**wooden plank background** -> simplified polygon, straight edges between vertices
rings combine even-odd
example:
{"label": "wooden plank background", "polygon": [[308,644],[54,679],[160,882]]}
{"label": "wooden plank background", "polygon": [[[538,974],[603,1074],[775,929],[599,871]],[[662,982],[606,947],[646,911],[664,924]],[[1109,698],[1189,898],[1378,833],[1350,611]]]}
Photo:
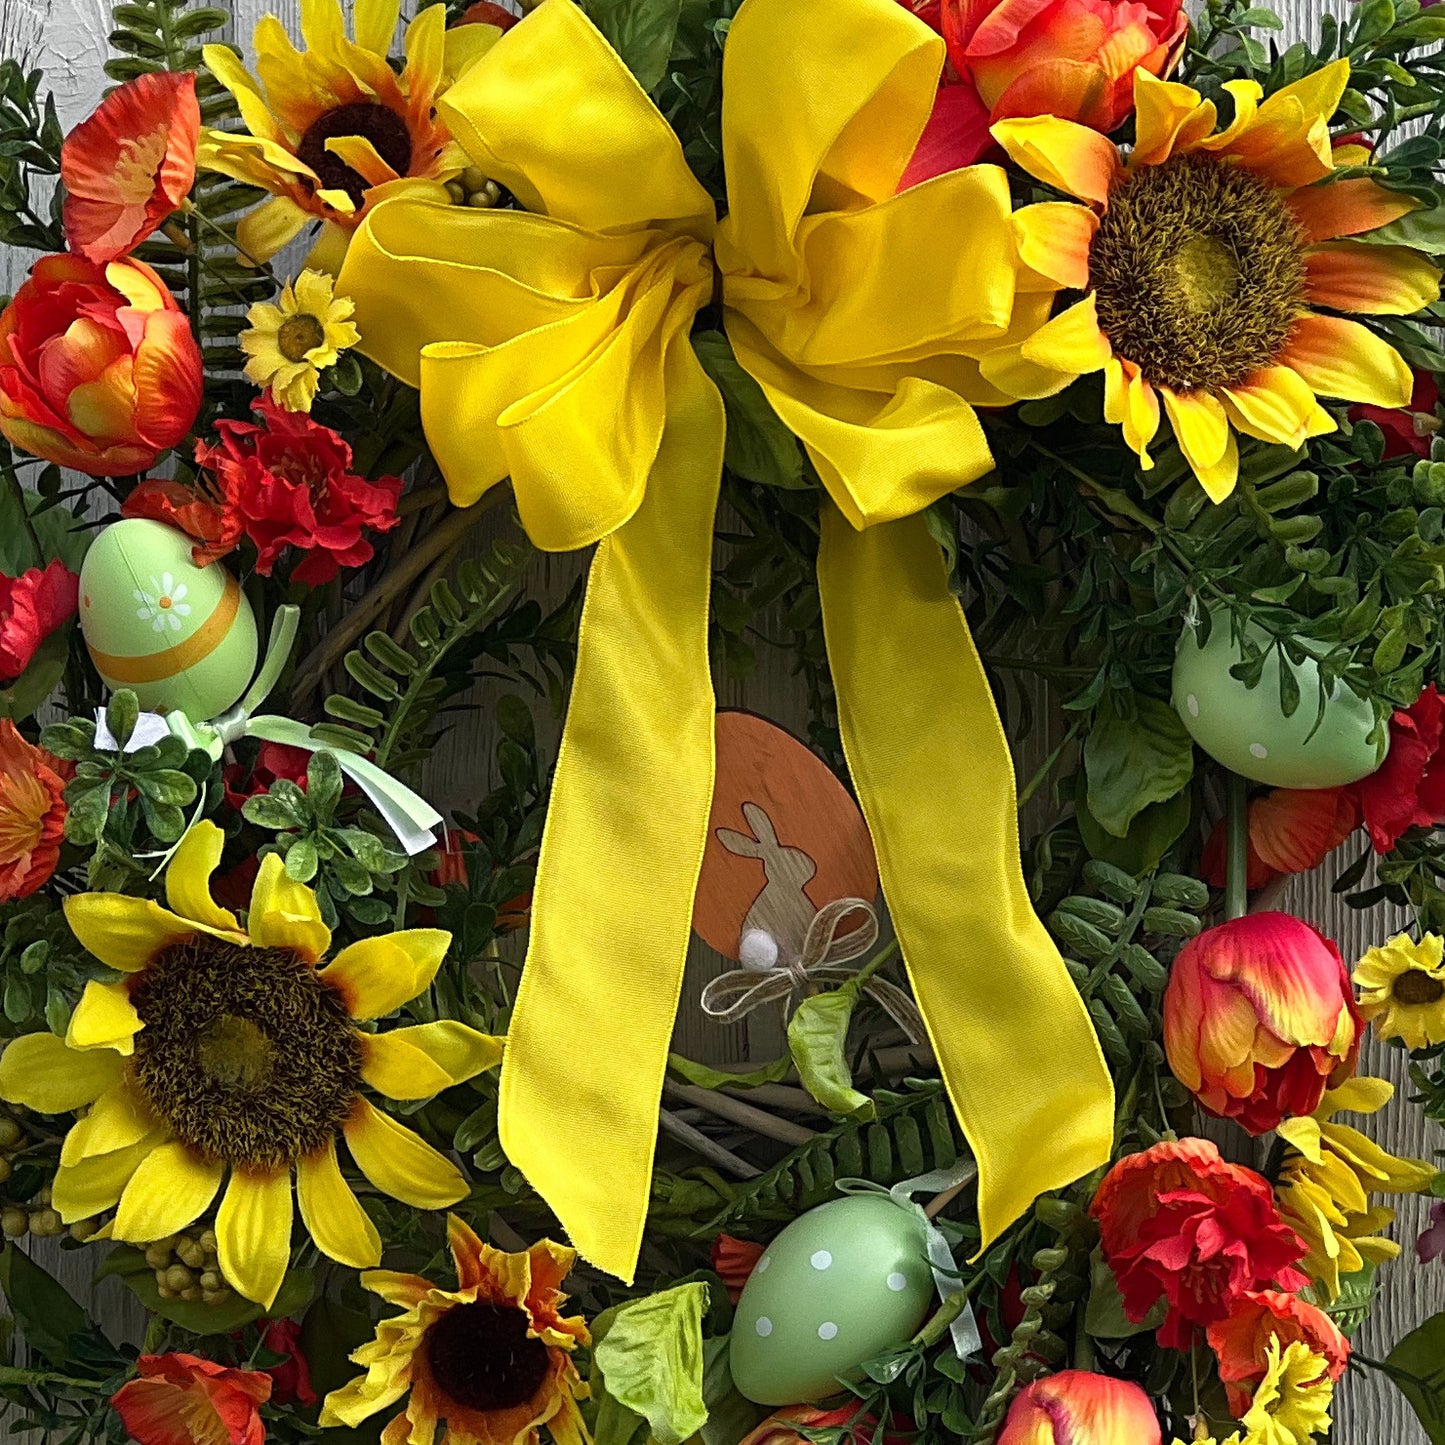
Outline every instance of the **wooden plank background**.
{"label": "wooden plank background", "polygon": [[[108,6],[101,0],[0,0],[0,55],[14,55],[44,66],[66,127],[89,113],[105,84],[100,70],[107,53]],[[702,985],[723,968],[721,959],[696,941],[678,1026],[677,1047],[690,1056],[714,1061],[777,1057],[783,1038],[775,1020],[754,1017],[744,1026],[728,1030],[708,1022],[696,1004]],[[1401,1397],[1373,1373],[1352,1371],[1340,1393],[1334,1438],[1338,1445],[1426,1445],[1426,1437]],[[1445,1267],[1419,1268],[1409,1258],[1385,1270],[1383,1294],[1357,1345],[1364,1354],[1379,1359],[1399,1336],[1445,1306]],[[472,726],[463,723],[444,741],[429,771],[428,793],[439,808],[468,807],[492,785],[492,745],[482,708]],[[1378,913],[1362,918],[1333,901],[1328,888],[1335,866],[1329,863],[1315,875],[1295,881],[1281,905],[1335,937],[1349,960],[1385,936],[1387,920]],[[719,699],[725,705],[745,705],[801,732],[806,725],[806,703],[782,654],[760,647],[758,671],[743,685],[726,685]],[[116,1280],[92,1290],[88,1282],[97,1255],[90,1250],[62,1255],[43,1240],[46,1264],[61,1274],[113,1336],[140,1339],[141,1313]],[[1427,1156],[1445,1146],[1441,1131],[1398,1103],[1366,1127],[1384,1146],[1402,1154]],[[1324,11],[1344,12],[1349,0],[1276,0],[1286,20],[1286,40],[1314,32]],[[296,34],[297,0],[228,0],[236,18],[234,34],[244,41],[259,15],[272,8]],[[1390,1077],[1408,1091],[1401,1053],[1371,1046],[1362,1067]],[[1425,1201],[1406,1200],[1394,1232],[1408,1252],[1425,1219]],[[577,574],[578,561],[564,558],[545,562],[545,593],[559,597]],[[0,294],[10,294],[23,278],[24,258],[0,253]],[[1036,739],[1025,751],[1042,757],[1048,740]],[[1029,755],[1019,771],[1027,777]],[[0,1438],[10,1438],[0,1422]]]}

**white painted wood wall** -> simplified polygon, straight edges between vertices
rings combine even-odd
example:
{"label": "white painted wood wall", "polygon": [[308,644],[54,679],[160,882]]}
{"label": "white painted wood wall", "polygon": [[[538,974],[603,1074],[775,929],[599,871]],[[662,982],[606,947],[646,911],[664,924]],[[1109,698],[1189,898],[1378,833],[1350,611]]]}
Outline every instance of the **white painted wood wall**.
{"label": "white painted wood wall", "polygon": [[[44,67],[66,128],[88,115],[102,91],[109,11],[105,0],[0,0],[0,55],[14,55]],[[1402,1334],[1445,1306],[1445,1265],[1421,1269],[1413,1261],[1413,1241],[1425,1223],[1426,1202],[1410,1199],[1401,1210],[1394,1234],[1405,1245],[1406,1257],[1383,1272],[1383,1294],[1357,1345],[1365,1355],[1380,1359]],[[1425,1435],[1401,1397],[1377,1375],[1351,1371],[1337,1401],[1336,1445],[1426,1445]],[[697,942],[679,1020],[677,1046],[688,1055],[713,1061],[776,1057],[782,1034],[770,1020],[727,1032],[709,1023],[697,1008],[697,996],[705,980],[720,970],[721,961]],[[481,713],[474,729],[463,724],[445,741],[430,770],[429,795],[439,808],[468,808],[494,784],[491,774],[492,745]],[[1387,919],[1376,913],[1363,918],[1333,901],[1328,884],[1337,869],[1332,863],[1315,875],[1296,882],[1281,904],[1337,939],[1348,961],[1385,936]],[[719,700],[726,705],[745,705],[801,732],[806,724],[806,704],[781,654],[760,648],[758,672],[743,686],[726,686]],[[61,1273],[112,1336],[139,1339],[140,1315],[132,1300],[115,1280],[91,1293],[87,1284],[98,1255],[89,1250],[61,1256],[47,1248],[46,1264]],[[1399,1102],[1365,1127],[1386,1147],[1402,1154],[1428,1157],[1445,1146],[1445,1134]],[[1274,0],[1287,21],[1285,40],[1314,32],[1324,11],[1344,13],[1350,0]],[[296,34],[298,0],[213,0],[235,9],[235,36],[245,41],[259,15],[272,8]],[[1372,1046],[1361,1068],[1390,1076],[1405,1095],[1409,1089],[1401,1053]],[[547,593],[560,596],[576,574],[573,558],[544,562]],[[12,253],[0,253],[0,294],[11,294],[23,278],[23,262]],[[10,1441],[8,1428],[0,1422],[0,1440]]]}

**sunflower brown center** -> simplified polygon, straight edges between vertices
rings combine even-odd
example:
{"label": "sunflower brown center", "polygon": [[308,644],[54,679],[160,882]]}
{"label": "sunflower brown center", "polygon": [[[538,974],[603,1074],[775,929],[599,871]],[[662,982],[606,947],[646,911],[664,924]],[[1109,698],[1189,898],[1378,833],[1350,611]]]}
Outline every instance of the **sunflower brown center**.
{"label": "sunflower brown center", "polygon": [[1237,384],[1279,355],[1305,305],[1304,235],[1272,184],[1246,168],[1197,153],[1136,170],[1114,188],[1090,252],[1090,286],[1096,293],[1100,326],[1117,355],[1137,363],[1145,379],[1179,392]]}
{"label": "sunflower brown center", "polygon": [[295,363],[305,360],[308,352],[321,345],[325,339],[324,329],[316,317],[308,313],[302,313],[288,318],[281,324],[277,336],[277,346],[286,360]]}
{"label": "sunflower brown center", "polygon": [[332,109],[316,119],[304,133],[297,148],[297,156],[317,175],[322,189],[344,190],[357,207],[361,206],[368,183],[359,173],[325,146],[329,140],[345,136],[359,136],[369,141],[379,156],[400,176],[407,175],[411,166],[412,140],[405,120],[387,106],[375,101],[356,101]]}
{"label": "sunflower brown center", "polygon": [[1422,970],[1410,969],[1398,977],[1394,982],[1392,992],[1396,1000],[1408,1005],[1427,1005],[1439,1002],[1445,995],[1445,984]]}
{"label": "sunflower brown center", "polygon": [[357,1034],[338,992],[291,949],[242,946],[200,934],[163,950],[140,978],[130,997],[144,1026],[136,1037],[133,1070],[139,1089],[181,1142],[212,1159],[249,1167],[276,1169],[319,1147],[332,1137],[351,1107],[360,1083],[360,1049]]}
{"label": "sunflower brown center", "polygon": [[445,1395],[467,1409],[484,1412],[510,1409],[528,1402],[542,1386],[549,1368],[548,1350],[541,1340],[527,1335],[528,1315],[517,1306],[474,1303],[453,1307],[428,1329],[425,1340],[427,1362],[434,1381]]}

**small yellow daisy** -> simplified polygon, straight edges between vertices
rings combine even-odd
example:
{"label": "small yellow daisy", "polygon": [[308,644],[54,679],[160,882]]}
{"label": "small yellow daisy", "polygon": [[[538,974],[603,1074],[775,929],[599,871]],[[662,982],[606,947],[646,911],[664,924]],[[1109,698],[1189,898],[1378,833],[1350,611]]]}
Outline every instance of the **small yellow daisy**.
{"label": "small yellow daisy", "polygon": [[336,363],[342,351],[358,344],[359,332],[350,319],[355,305],[349,297],[335,295],[333,279],[321,272],[307,268],[280,293],[277,304],[259,303],[248,310],[251,327],[240,335],[240,343],[248,358],[244,373],[255,385],[269,392],[276,403],[289,412],[309,412],[318,390],[321,370]]}
{"label": "small yellow daisy", "polygon": [[1380,1039],[1401,1038],[1411,1050],[1420,1050],[1445,1041],[1445,939],[1427,932],[1417,943],[1404,933],[1366,953],[1357,966],[1352,977],[1361,990],[1360,1007],[1365,1017],[1373,1021]]}

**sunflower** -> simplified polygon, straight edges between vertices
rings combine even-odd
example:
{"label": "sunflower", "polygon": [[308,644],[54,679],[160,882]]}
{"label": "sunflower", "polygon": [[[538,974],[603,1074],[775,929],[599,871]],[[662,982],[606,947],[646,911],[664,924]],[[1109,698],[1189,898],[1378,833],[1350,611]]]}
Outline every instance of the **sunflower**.
{"label": "sunflower", "polygon": [[399,0],[356,0],[353,39],[349,39],[340,0],[301,0],[301,28],[307,49],[298,52],[275,15],[265,15],[254,30],[255,77],[224,44],[204,47],[204,64],[235,98],[247,132],[203,131],[197,164],[271,192],[273,198],[242,219],[237,232],[239,248],[250,259],[263,264],[313,220],[327,223],[311,257],[328,271],[337,271],[351,232],[377,200],[402,193],[449,202],[445,186],[470,163],[435,114],[435,101],[448,82],[501,36],[496,27],[476,24],[446,31],[446,6],[437,3],[421,10],[405,31],[405,65],[398,75],[387,59],[400,12]]}
{"label": "sunflower", "polygon": [[1147,470],[1163,410],[1194,473],[1216,502],[1232,492],[1239,472],[1236,433],[1291,447],[1336,428],[1318,395],[1394,408],[1409,404],[1413,375],[1401,356],[1365,324],[1328,311],[1392,316],[1413,313],[1439,297],[1440,271],[1414,249],[1349,240],[1396,220],[1417,204],[1365,177],[1334,178],[1359,158],[1356,148],[1331,149],[1328,126],[1349,78],[1349,62],[1342,59],[1268,97],[1254,81],[1229,82],[1234,119],[1216,132],[1217,107],[1188,86],[1136,73],[1137,141],[1126,158],[1099,132],[1049,116],[1004,120],[992,132],[1014,160],[1044,182],[1088,204],[1052,203],[1030,208],[1023,257],[1036,272],[1086,295],[1021,343],[984,361],[984,376],[1015,397],[1050,395],[1087,373],[1104,373],[1105,411]]}
{"label": "sunflower", "polygon": [[288,1268],[292,1227],[292,1172],[303,1222],[320,1251],[354,1268],[375,1265],[382,1254],[379,1235],[343,1178],[335,1138],[343,1135],[357,1168],[375,1188],[419,1209],[441,1209],[465,1196],[468,1184],[454,1164],[363,1096],[364,1084],[393,1099],[426,1098],[499,1063],[502,1042],[451,1020],[371,1034],[357,1023],[386,1016],[428,987],[451,941],[445,931],[406,930],[353,943],[319,968],[332,940],[312,890],[289,879],[278,855],[262,860],[245,925],[211,898],[208,881],[222,857],[223,834],[213,823],[202,821],[185,834],[166,873],[166,908],[151,899],[87,892],[65,899],[66,918],[83,947],[126,977],[115,983],[89,982],[63,1040],[46,1032],[21,1036],[0,1054],[0,1097],[49,1114],[88,1109],[63,1141],[52,1204],[67,1223],[117,1207],[112,1237],[142,1244],[183,1231],[210,1207],[230,1171],[215,1223],[220,1269],[240,1294],[269,1306]]}
{"label": "sunflower", "polygon": [[381,1320],[374,1337],[349,1357],[368,1373],[326,1396],[320,1418],[321,1426],[357,1425],[410,1392],[406,1408],[382,1431],[382,1445],[433,1440],[439,1417],[447,1421],[441,1445],[532,1445],[544,1423],[558,1445],[583,1445],[588,1436],[576,1401],[587,1393],[571,1359],[573,1348],[590,1343],[584,1319],[559,1314],[565,1297],[559,1287],[575,1262],[575,1251],[544,1240],[522,1253],[505,1253],[484,1244],[460,1218],[449,1217],[449,1241],[457,1275],[457,1289],[445,1290],[418,1276],[375,1270],[362,1275],[362,1284],[405,1313]]}
{"label": "sunflower", "polygon": [[1330,1408],[1335,1388],[1325,1360],[1300,1341],[1282,1348],[1277,1337],[1268,1346],[1268,1373],[1257,1389],[1252,1403],[1241,1422],[1246,1430],[1243,1445],[1309,1445],[1315,1436],[1327,1434],[1331,1426]]}
{"label": "sunflower", "polygon": [[1371,1194],[1424,1192],[1430,1188],[1437,1172],[1432,1163],[1393,1156],[1357,1130],[1333,1121],[1340,1112],[1374,1114],[1392,1098],[1395,1089],[1386,1079],[1356,1078],[1325,1094],[1314,1115],[1286,1120],[1279,1127],[1279,1136],[1289,1147],[1276,1189],[1282,1219],[1304,1240],[1310,1250],[1301,1265],[1331,1302],[1339,1296],[1341,1276],[1362,1271],[1367,1261],[1379,1264],[1398,1255],[1401,1247],[1381,1234],[1394,1220],[1394,1210],[1371,1202]]}
{"label": "sunflower", "polygon": [[1361,991],[1360,1008],[1366,1018],[1372,1020],[1380,1039],[1401,1038],[1410,1050],[1424,1049],[1445,1041],[1445,939],[1427,932],[1417,943],[1404,933],[1381,946],[1370,949],[1359,961],[1352,978]]}
{"label": "sunflower", "polygon": [[258,303],[247,312],[251,327],[240,334],[240,343],[248,358],[244,374],[288,412],[309,412],[318,390],[321,370],[336,363],[341,352],[359,343],[359,331],[350,319],[355,305],[348,297],[336,297],[332,278],[314,269],[304,269],[293,284],[283,288],[276,304]]}

